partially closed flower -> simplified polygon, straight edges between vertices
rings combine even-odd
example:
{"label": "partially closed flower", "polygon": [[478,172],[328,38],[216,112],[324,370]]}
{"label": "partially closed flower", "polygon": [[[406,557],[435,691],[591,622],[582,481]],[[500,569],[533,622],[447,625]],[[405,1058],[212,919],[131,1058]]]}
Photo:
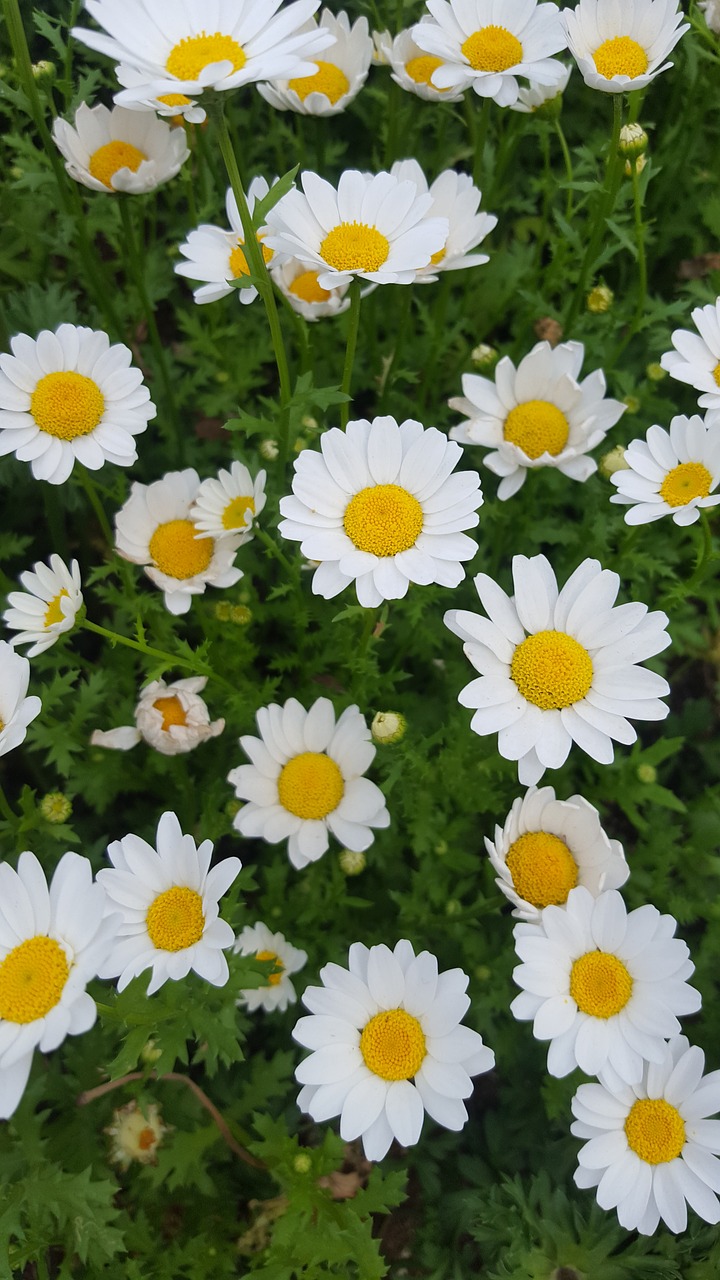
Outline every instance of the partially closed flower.
{"label": "partially closed flower", "polygon": [[59,117],[53,123],[53,138],[65,160],[68,173],[78,182],[95,191],[139,194],[152,191],[175,176],[190,155],[184,131],[173,129],[150,112],[129,111],[120,107],[109,109],[100,103],[92,108],[82,102],[75,115],[74,126]]}
{"label": "partially closed flower", "polygon": [[[315,61],[315,73],[289,79],[276,79],[258,86],[259,93],[273,106],[281,110],[290,110],[303,114],[325,117],[340,113],[352,102],[364,85],[372,59],[373,47],[366,17],[360,17],[352,26],[346,12],[342,11],[336,16],[326,8],[321,15],[319,26],[332,34],[334,41],[326,51],[324,59]],[[313,21],[306,29],[311,30],[316,27]]]}
{"label": "partially closed flower", "polygon": [[655,77],[672,66],[666,59],[684,33],[690,29],[689,24],[681,25],[684,16],[681,8],[673,9],[673,0],[623,0],[623,4],[616,4],[614,0],[580,0],[574,8],[564,10],[561,15],[570,49],[588,86],[607,93],[619,93],[646,88]]}

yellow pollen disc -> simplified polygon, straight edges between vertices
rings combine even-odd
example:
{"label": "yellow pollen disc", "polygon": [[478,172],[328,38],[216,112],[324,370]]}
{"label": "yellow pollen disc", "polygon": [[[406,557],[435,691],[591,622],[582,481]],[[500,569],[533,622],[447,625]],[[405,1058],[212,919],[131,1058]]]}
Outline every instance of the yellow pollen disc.
{"label": "yellow pollen disc", "polygon": [[530,400],[519,405],[508,414],[503,427],[504,439],[522,449],[528,458],[535,460],[546,452],[554,456],[558,455],[566,445],[569,433],[569,423],[564,414],[553,403],[543,400]]}
{"label": "yellow pollen disc", "polygon": [[607,1019],[616,1015],[626,1006],[632,993],[633,981],[626,967],[615,955],[596,949],[583,955],[573,963],[570,980],[570,993],[580,1011],[597,1018]]}
{"label": "yellow pollen disc", "polygon": [[148,156],[130,143],[117,140],[103,145],[93,153],[89,160],[88,167],[90,174],[107,187],[112,190],[112,180],[117,171],[125,167],[136,173],[142,162],[147,160]]}
{"label": "yellow pollen disc", "polygon": [[646,73],[649,64],[647,55],[644,49],[637,41],[627,36],[618,36],[604,41],[595,51],[593,56],[598,73],[608,79],[620,75],[635,78]]}
{"label": "yellow pollen disc", "polygon": [[271,973],[267,980],[270,986],[276,986],[281,982],[284,970],[284,966],[276,953],[268,950],[264,950],[256,953],[256,959],[263,961],[271,960],[275,962],[276,972]]}
{"label": "yellow pollen disc", "polygon": [[[237,246],[231,251],[229,261],[230,270],[232,278],[236,279],[242,276],[250,274],[248,264],[244,249],[244,242],[239,242]],[[270,262],[273,256],[273,251],[268,247],[261,243],[262,255],[266,264]]]}
{"label": "yellow pollen disc", "polygon": [[319,253],[327,264],[339,271],[376,272],[388,258],[390,246],[386,237],[374,227],[358,222],[339,223],[326,235],[320,246]]}
{"label": "yellow pollen disc", "polygon": [[369,487],[362,490],[351,499],[345,511],[343,522],[346,533],[357,549],[382,557],[392,556],[408,549],[414,545],[423,528],[423,510],[417,499],[401,486],[389,484]]}
{"label": "yellow pollen disc", "polygon": [[681,507],[696,498],[703,498],[709,495],[713,481],[711,473],[703,464],[690,462],[680,464],[668,472],[659,490],[659,496],[672,508]]}
{"label": "yellow pollen disc", "polygon": [[289,286],[289,292],[303,301],[310,303],[326,302],[331,296],[331,292],[318,285],[318,272],[310,270],[297,275]]}
{"label": "yellow pollen disc", "polygon": [[360,1047],[363,1058],[369,1070],[384,1080],[391,1081],[410,1079],[418,1072],[426,1054],[425,1038],[418,1020],[401,1008],[376,1014],[366,1025],[361,1036]]}
{"label": "yellow pollen disc", "polygon": [[240,44],[231,37],[217,32],[209,35],[203,32],[198,35],[185,38],[173,47],[167,59],[165,66],[168,73],[181,81],[193,81],[198,79],[201,72],[208,65],[224,61],[230,61],[234,72],[242,69],[246,62],[246,56]]}
{"label": "yellow pollen disc", "polygon": [[28,1024],[47,1015],[59,1002],[70,971],[65,952],[55,940],[44,935],[38,935],[21,943],[12,950],[0,964],[0,1019],[20,1024]]}
{"label": "yellow pollen disc", "polygon": [[138,1146],[143,1151],[148,1150],[156,1144],[157,1140],[157,1136],[154,1130],[149,1126],[142,1129],[138,1137]]}
{"label": "yellow pollen disc", "polygon": [[149,907],[146,918],[146,928],[151,941],[156,949],[173,952],[179,951],[191,946],[200,940],[203,934],[205,921],[200,894],[189,888],[176,886],[158,895]]}
{"label": "yellow pollen disc", "polygon": [[101,421],[105,408],[105,400],[96,383],[89,377],[71,371],[49,373],[39,380],[31,397],[30,412],[39,429],[57,438],[68,441],[91,433]]}
{"label": "yellow pollen disc", "polygon": [[249,523],[245,515],[249,509],[252,515],[255,511],[254,497],[250,496],[240,496],[233,499],[223,511],[222,519],[223,527],[228,530],[243,529],[247,527]]}
{"label": "yellow pollen disc", "polygon": [[190,578],[206,570],[211,562],[214,550],[214,541],[210,538],[196,539],[196,527],[190,520],[178,519],[160,524],[156,529],[149,543],[149,553],[156,567],[170,577],[183,580]]}
{"label": "yellow pollen disc", "polygon": [[44,617],[44,627],[48,628],[53,625],[60,623],[64,620],[60,602],[63,598],[67,598],[70,595],[66,589],[62,589],[61,592],[50,601]]}
{"label": "yellow pollen disc", "polygon": [[511,874],[515,890],[523,900],[538,908],[565,903],[571,889],[577,884],[578,876],[577,864],[566,843],[555,835],[541,831],[525,833],[513,843],[506,857],[506,864]]}
{"label": "yellow pollen disc", "polygon": [[449,91],[445,88],[439,89],[432,83],[432,75],[439,67],[444,65],[443,60],[438,57],[430,55],[423,55],[410,59],[405,65],[405,70],[408,75],[415,83],[427,85],[439,92],[444,93]]}
{"label": "yellow pollen disc", "polygon": [[160,96],[157,100],[165,105],[169,107],[183,106],[187,105],[191,102],[190,98],[183,94],[169,94]]}
{"label": "yellow pollen disc", "polygon": [[669,1162],[679,1156],[685,1144],[685,1127],[682,1117],[676,1108],[663,1099],[640,1099],[634,1103],[626,1119],[624,1127],[629,1146],[644,1162],[654,1165]]}
{"label": "yellow pollen disc", "polygon": [[446,247],[444,247],[438,251],[431,256],[430,261],[430,265],[436,265],[444,259],[446,251]]}
{"label": "yellow pollen disc", "polygon": [[587,650],[572,637],[562,632],[547,629],[529,636],[516,647],[511,664],[511,677],[525,700],[545,710],[558,710],[569,706],[585,697],[591,686],[593,678],[593,665]]}
{"label": "yellow pollen disc", "polygon": [[468,37],[461,46],[461,51],[474,70],[492,73],[502,72],[522,62],[523,56],[523,47],[521,41],[505,27],[493,24],[480,29]]}
{"label": "yellow pollen disc", "polygon": [[712,372],[715,383],[720,387],[720,363],[718,363]]}
{"label": "yellow pollen disc", "polygon": [[292,758],[283,768],[278,779],[278,794],[280,804],[288,811],[305,820],[322,819],[335,810],[343,797],[345,788],[343,776],[337,764],[324,753],[304,752]]}
{"label": "yellow pollen disc", "polygon": [[288,83],[288,89],[297,93],[303,103],[310,93],[317,92],[325,95],[333,105],[348,91],[350,87],[348,79],[342,70],[334,64],[323,61],[317,61],[315,65],[318,69],[315,75],[291,79]]}
{"label": "yellow pollen disc", "polygon": [[161,727],[163,731],[167,731],[172,725],[184,726],[187,720],[185,712],[179,699],[175,694],[167,697],[162,697],[154,701],[152,705],[162,716],[163,722]]}

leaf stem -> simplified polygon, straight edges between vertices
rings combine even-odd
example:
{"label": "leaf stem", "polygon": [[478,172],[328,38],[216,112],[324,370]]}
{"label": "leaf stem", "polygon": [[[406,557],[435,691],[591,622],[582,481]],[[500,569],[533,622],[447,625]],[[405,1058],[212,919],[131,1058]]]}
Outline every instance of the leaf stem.
{"label": "leaf stem", "polygon": [[613,96],[613,124],[604,182],[598,197],[595,217],[575,289],[570,301],[563,323],[564,336],[568,336],[576,318],[585,293],[590,272],[595,263],[605,230],[607,219],[611,214],[614,207],[619,182],[620,170],[619,142],[623,116],[622,94],[616,92]]}
{"label": "leaf stem", "polygon": [[359,328],[361,296],[361,282],[359,278],[354,278],[350,287],[350,306],[346,348],[341,389],[349,398],[341,404],[340,410],[341,428],[345,428],[349,419],[351,403],[351,385]]}
{"label": "leaf stem", "polygon": [[95,623],[86,618],[81,623],[82,627],[101,636],[113,645],[120,644],[148,656],[164,662],[166,666],[184,667],[200,675],[213,680],[235,693],[236,688],[222,677],[216,674],[212,667],[194,658],[189,658],[167,652],[148,645],[143,641],[134,640]]}
{"label": "leaf stem", "polygon": [[560,145],[563,156],[568,184],[570,184],[567,195],[566,212],[565,211],[566,221],[571,219],[573,212],[573,195],[572,184],[574,180],[574,173],[571,155],[567,141],[559,119],[557,117],[554,122],[554,126]]}
{"label": "leaf stem", "polygon": [[9,802],[1,785],[0,786],[0,812],[7,821],[14,824],[18,821],[18,816],[13,810]]}

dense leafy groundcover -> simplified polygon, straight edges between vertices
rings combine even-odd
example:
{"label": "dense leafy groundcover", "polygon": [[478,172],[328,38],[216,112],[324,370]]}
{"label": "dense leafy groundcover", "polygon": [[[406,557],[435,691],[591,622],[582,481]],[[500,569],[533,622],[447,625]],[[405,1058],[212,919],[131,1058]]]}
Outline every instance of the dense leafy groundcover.
{"label": "dense leafy groundcover", "polygon": [[[693,960],[703,1008],[682,1029],[706,1054],[708,1072],[720,1067],[720,1005],[717,1001],[720,815],[715,734],[720,643],[711,509],[698,524],[627,525],[603,470],[580,483],[550,467],[530,471],[521,492],[501,502],[482,447],[467,445],[459,468],[482,472],[484,497],[466,578],[459,587],[412,586],[406,598],[363,609],[351,587],[331,601],[312,593],[310,566],[278,531],[280,500],[291,493],[292,458],[346,418],[351,371],[351,420],[385,414],[449,432],[462,418],[449,404],[467,372],[491,378],[499,356],[520,360],[539,339],[585,343],[585,374],[600,368],[625,412],[594,457],[697,409],[696,392],[659,368],[672,334],[720,293],[720,198],[717,191],[719,41],[694,0],[670,70],[624,102],[625,120],[640,121],[650,138],[644,162],[613,163],[613,96],[588,88],[574,69],[558,111],[519,114],[467,92],[456,101],[426,101],[403,90],[380,62],[352,104],[330,119],[277,110],[250,85],[221,96],[244,183],[307,168],[335,183],[345,168],[377,172],[414,157],[430,180],[447,168],[473,174],[498,224],[481,246],[490,262],[422,284],[381,286],[362,299],[354,368],[344,358],[354,311],[308,324],[286,307],[281,316],[292,395],[283,406],[261,298],[243,306],[234,294],[200,307],[175,268],[188,233],[203,222],[223,226],[226,185],[219,117],[186,126],[190,157],[173,180],[146,195],[86,190],[67,175],[47,132],[58,113],[71,123],[80,104],[113,101],[113,64],[68,36],[80,18],[78,0],[20,6],[34,71],[25,62],[14,0],[7,0],[0,84],[3,136],[1,350],[15,334],[85,324],[130,347],[157,407],[131,468],[76,469],[62,486],[34,479],[27,463],[3,456],[0,582],[6,594],[38,559],[78,559],[87,618],[31,660],[30,692],[43,701],[22,745],[2,756],[1,853],[10,865],[32,848],[49,877],[67,849],[107,869],[107,846],[133,832],[153,845],[160,814],[175,811],[183,832],[214,843],[214,862],[240,857],[243,867],[219,908],[235,934],[260,920],[308,955],[293,981],[299,996],[327,963],[346,966],[349,945],[410,942],[470,976],[467,1022],[495,1052],[495,1069],[477,1077],[464,1130],[453,1134],[426,1118],[420,1142],[373,1165],[329,1123],[314,1123],[297,1108],[295,1009],[251,1012],[235,1005],[240,991],[268,989],[273,961],[228,951],[229,982],[215,987],[193,972],[147,996],[147,972],[119,991],[107,979],[90,982],[98,1022],[35,1060],[21,1104],[0,1130],[0,1276],[143,1278],[378,1276],[704,1280],[720,1266],[718,1231],[691,1213],[686,1232],[629,1233],[572,1182],[580,1142],[568,1132],[580,1072],[555,1079],[529,1024],[512,1019],[513,921],[483,845],[524,790],[494,735],[474,735],[457,695],[474,673],[442,618],[447,609],[479,611],[473,576],[483,572],[511,593],[511,557],[547,555],[561,584],[588,555],[621,577],[620,599],[667,611],[672,645],[647,664],[670,682],[670,712],[603,766],[578,750],[544,778],[562,799],[579,793],[598,809],[608,837],[622,842],[631,872],[622,892],[629,910],[649,902],[675,917]],[[256,733],[256,711],[289,698],[359,708],[368,725],[378,713],[400,713],[406,732],[379,744],[369,771],[391,816],[362,856],[348,856],[336,839],[321,858],[297,870],[281,844],[244,835],[228,773],[247,762],[238,737]],[[147,484],[186,466],[210,478],[234,459],[267,472],[267,503],[235,558],[241,580],[194,597],[189,612],[175,617],[141,569],[116,555],[111,527],[135,480]],[[91,734],[130,725],[143,684],[201,676],[210,717],[226,727],[185,754],[164,755],[144,740],[126,753],[91,744]],[[347,12],[393,34],[420,20],[421,4],[400,0],[389,10],[357,0]]]}

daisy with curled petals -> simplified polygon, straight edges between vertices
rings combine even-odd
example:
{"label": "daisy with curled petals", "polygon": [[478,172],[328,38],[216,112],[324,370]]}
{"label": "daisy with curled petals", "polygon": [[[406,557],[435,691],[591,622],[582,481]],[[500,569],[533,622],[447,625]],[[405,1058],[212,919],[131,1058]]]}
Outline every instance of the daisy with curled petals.
{"label": "daisy with curled petals", "polygon": [[[258,91],[270,104],[280,110],[290,110],[303,114],[325,117],[340,113],[353,101],[365,83],[372,59],[373,47],[366,17],[361,17],[351,26],[347,13],[342,11],[336,15],[324,8],[321,15],[319,26],[330,32],[335,42],[327,50],[324,60],[315,60],[315,72],[300,77],[276,79],[266,84],[258,84]],[[313,22],[308,25],[308,30],[316,28]]]}
{"label": "daisy with curled petals", "polygon": [[93,881],[90,860],[71,851],[62,855],[49,885],[35,853],[21,852],[16,872],[6,863],[0,863],[0,1119],[8,1119],[15,1112],[26,1086],[35,1048],[44,1053],[57,1048],[68,1035],[78,1035],[90,1029],[96,1020],[96,1005],[84,988],[96,977],[112,945],[118,918],[108,915],[104,890]]}
{"label": "daisy with curled petals", "polygon": [[54,332],[43,329],[35,340],[21,333],[10,340],[12,355],[0,355],[0,456],[14,452],[20,461],[30,462],[34,477],[57,485],[66,482],[77,460],[90,470],[100,469],[106,461],[127,467],[137,460],[134,436],[143,432],[156,412],[140,370],[131,366],[132,352],[122,344],[111,345],[106,333],[64,323]]}
{"label": "daisy with curled petals", "polygon": [[677,330],[672,333],[672,343],[675,350],[662,354],[660,364],[672,377],[689,385],[702,393],[698,398],[699,407],[715,410],[720,409],[720,297],[715,303],[693,309],[691,318],[698,332],[692,333],[686,330]]}
{"label": "daisy with curled petals", "polygon": [[400,178],[414,181],[419,191],[428,193],[434,198],[430,214],[447,218],[449,227],[448,237],[443,249],[434,254],[428,267],[418,274],[418,283],[435,282],[439,273],[481,265],[489,261],[488,254],[472,253],[497,225],[497,216],[479,211],[482,194],[469,175],[446,169],[429,187],[418,161],[411,159],[397,162],[392,167],[391,172]]}
{"label": "daisy with curled petals", "polygon": [[445,614],[445,624],[464,641],[464,653],[480,675],[459,693],[460,705],[476,708],[470,727],[480,735],[498,732],[498,750],[504,758],[518,761],[519,781],[524,785],[536,785],[547,768],[559,768],[566,760],[573,742],[602,765],[613,762],[613,741],[630,744],[637,738],[629,719],[662,720],[670,710],[660,699],[670,691],[665,679],[638,664],[669,646],[666,613],[651,612],[641,602],[614,606],[621,579],[592,559],[583,560],[560,591],[553,570],[545,557],[514,556],[512,566],[515,594],[511,599],[488,575],[478,574],[474,583],[488,617],[454,609]]}
{"label": "daisy with curled petals", "polygon": [[341,844],[354,851],[365,851],[373,842],[372,828],[386,828],[391,822],[381,790],[364,776],[376,753],[367,725],[357,706],[348,707],[336,721],[332,704],[328,698],[318,698],[308,711],[293,697],[282,706],[274,704],[257,711],[257,725],[262,737],[244,736],[239,741],[252,763],[234,768],[227,777],[239,798],[248,801],[235,816],[234,825],[245,837],[259,837],[272,844],[288,838],[288,855],[293,866],[301,869],[320,858],[328,849],[330,832]]}
{"label": "daisy with curled petals", "polygon": [[11,592],[8,597],[9,608],[3,615],[6,625],[17,633],[9,642],[14,646],[21,644],[33,644],[27,652],[27,657],[34,657],[51,647],[59,635],[72,629],[78,612],[83,604],[79,566],[75,559],[68,568],[59,555],[52,554],[49,565],[37,561],[32,570],[19,575],[24,592]]}
{"label": "daisy with curled petals", "polygon": [[520,490],[530,469],[554,467],[570,478],[583,482],[597,470],[597,463],[586,455],[604,439],[608,430],[617,423],[627,407],[622,403],[605,397],[606,383],[601,369],[579,381],[585,351],[582,343],[568,342],[554,348],[544,340],[522,359],[516,369],[510,357],[503,357],[496,367],[493,380],[469,373],[462,377],[463,396],[451,398],[448,405],[466,416],[467,421],[449,431],[451,439],[492,448],[483,460],[486,467],[501,477],[497,498],[505,501]]}
{"label": "daisy with curled petals", "polygon": [[100,103],[92,108],[82,102],[75,115],[73,126],[59,117],[53,123],[53,138],[66,162],[65,166],[71,177],[90,189],[103,192],[147,193],[154,190],[177,174],[190,153],[184,131],[173,129],[149,112],[129,111],[120,107],[109,109]]}
{"label": "daisy with curled petals", "polygon": [[662,1061],[646,1064],[641,1080],[632,1085],[606,1081],[581,1085],[570,1103],[575,1119],[570,1132],[586,1142],[579,1152],[574,1182],[581,1188],[597,1188],[597,1203],[605,1210],[616,1210],[621,1227],[653,1236],[661,1219],[672,1233],[686,1230],[688,1205],[705,1221],[716,1225],[720,1219],[720,1203],[716,1194],[720,1189],[720,1124],[707,1118],[720,1111],[720,1071],[703,1075],[705,1060],[703,1051],[678,1035],[666,1046]]}
{"label": "daisy with curled petals", "polygon": [[[511,109],[519,113],[527,114],[544,113],[543,109],[560,97],[564,94],[571,75],[571,67],[563,65],[563,72],[556,83],[549,85],[545,85],[531,82],[527,88],[520,87],[517,103],[512,104]],[[560,110],[560,104],[556,103],[556,109]]]}
{"label": "daisy with curled petals", "polygon": [[28,660],[15,652],[11,645],[4,641],[0,641],[0,757],[19,746],[25,739],[28,726],[41,711],[41,699],[35,695],[27,696],[30,668]]}
{"label": "daisy with curled petals", "polygon": [[229,471],[221,469],[217,477],[204,480],[200,485],[189,514],[197,529],[196,537],[237,538],[237,545],[242,545],[252,539],[252,528],[254,520],[263,510],[266,502],[265,488],[266,472],[261,470],[254,479],[246,467],[240,461],[233,461]]}
{"label": "daisy with curled petals", "polygon": [[[443,58],[426,53],[413,38],[412,29],[401,31],[394,39],[389,32],[376,33],[373,37],[379,57],[391,67],[391,79],[403,89],[427,101],[459,101],[470,84],[468,79],[454,87],[437,88],[432,79],[434,74],[444,63]],[[432,18],[427,14],[420,19],[421,24],[432,23]]]}
{"label": "daisy with curled petals", "polygon": [[161,680],[152,682],[144,688],[135,709],[135,725],[123,726],[106,731],[96,730],[91,736],[91,745],[110,749],[129,750],[143,740],[160,753],[166,755],[182,754],[194,749],[201,743],[222,734],[225,722],[222,718],[211,723],[208,707],[200,695],[208,680],[203,677],[190,677],[168,684]]}
{"label": "daisy with curled petals", "polygon": [[572,889],[580,883],[595,897],[604,889],[617,889],[628,879],[629,871],[620,841],[609,839],[602,828],[597,810],[580,795],[571,796],[566,802],[558,800],[552,787],[532,788],[514,802],[503,827],[496,826],[494,840],[484,839],[492,866],[498,874],[496,884],[514,906],[513,915],[523,920],[538,922],[543,908],[549,905],[564,905]]}
{"label": "daisy with curled petals", "polygon": [[383,600],[404,598],[411,582],[456,587],[464,577],[462,562],[473,558],[478,545],[462,531],[478,525],[477,509],[483,501],[477,472],[452,473],[463,451],[436,428],[426,428],[411,419],[399,425],[391,416],[350,422],[345,433],[336,427],[320,436],[321,453],[304,449],[294,463],[293,495],[281,499],[281,535],[301,542],[301,554],[320,563],[313,577],[313,592],[330,600],[354,581],[358,600],[363,607],[377,607]]}
{"label": "daisy with curled petals", "polygon": [[331,289],[321,287],[318,280],[320,269],[296,258],[286,259],[272,271],[273,280],[294,310],[308,321],[313,322],[325,317],[337,316],[347,310],[350,304],[347,284]]}
{"label": "daisy with curled petals", "polygon": [[656,76],[673,65],[665,60],[686,31],[690,29],[689,24],[681,25],[684,15],[673,0],[623,0],[619,5],[613,0],[580,0],[573,9],[564,9],[561,17],[567,36],[568,44],[587,86],[608,93],[619,93],[646,88]]}
{"label": "daisy with curled petals", "polygon": [[203,594],[207,585],[223,588],[234,585],[244,574],[232,565],[239,543],[237,537],[212,538],[204,535],[189,515],[199,493],[200,481],[194,468],[177,472],[171,472],[149,485],[134,482],[128,499],[115,518],[117,551],[123,558],[144,566],[147,575],[164,593],[165,606],[173,615],[185,614],[190,608],[193,595]]}
{"label": "daisy with curled petals", "polygon": [[198,847],[190,834],[183,834],[175,813],[165,812],[159,820],[155,848],[133,833],[109,845],[108,856],[113,868],[99,870],[97,878],[105,890],[111,909],[121,916],[114,947],[101,970],[102,978],[118,977],[117,990],[122,991],[133,978],[151,969],[148,996],[158,990],[167,980],[181,980],[191,971],[218,988],[227,983],[230,972],[223,951],[234,942],[233,930],[219,915],[219,900],[233,883],[242,868],[238,857],[227,858],[210,870],[213,843],[206,839]]}
{"label": "daisy with curled petals", "polygon": [[[230,282],[249,275],[250,269],[244,247],[245,238],[237,203],[231,187],[226,191],[226,213],[231,230],[226,230],[210,224],[205,224],[190,232],[186,242],[179,246],[179,251],[188,261],[175,264],[175,273],[204,283],[193,294],[195,302],[201,305],[216,301],[235,292],[242,304],[250,304],[258,295],[254,285],[235,290]],[[251,182],[246,196],[251,215],[256,204],[268,194],[270,188],[265,178],[256,176]],[[257,233],[265,263],[271,263],[273,254],[264,242],[264,232]]]}
{"label": "daisy with curled petals", "polygon": [[438,973],[437,959],[426,950],[416,955],[409,940],[400,940],[392,951],[385,944],[369,947],[354,942],[349,951],[349,969],[330,963],[321,970],[322,987],[309,987],[301,999],[312,1015],[299,1019],[292,1036],[312,1052],[296,1069],[296,1078],[302,1085],[297,1104],[318,1123],[340,1115],[340,1134],[345,1142],[361,1137],[365,1154],[370,1161],[384,1158],[394,1138],[405,1148],[419,1142],[425,1112],[445,1128],[459,1132],[468,1118],[463,1100],[472,1094],[472,1076],[491,1070],[495,1063],[494,1052],[483,1044],[482,1036],[461,1023],[469,1007],[468,978],[459,968]]}
{"label": "daisy with curled petals", "polygon": [[245,956],[253,956],[258,960],[274,962],[274,968],[267,980],[267,985],[258,988],[241,990],[238,1004],[243,1005],[251,1012],[261,1008],[269,1012],[277,1010],[283,1013],[289,1005],[296,1003],[297,997],[291,975],[303,968],[307,960],[307,953],[290,945],[281,932],[272,933],[261,921],[253,926],[246,926],[236,940],[234,947],[235,953]]}
{"label": "daisy with curled petals", "polygon": [[698,521],[701,510],[713,507],[720,503],[720,494],[713,494],[720,481],[720,434],[717,425],[706,424],[699,416],[690,417],[677,416],[672,419],[669,432],[656,425],[649,427],[645,441],[633,440],[623,455],[629,469],[614,472],[610,479],[619,491],[610,498],[611,502],[629,507],[624,516],[625,522],[631,525],[648,523],[669,514],[677,525],[686,526]]}

